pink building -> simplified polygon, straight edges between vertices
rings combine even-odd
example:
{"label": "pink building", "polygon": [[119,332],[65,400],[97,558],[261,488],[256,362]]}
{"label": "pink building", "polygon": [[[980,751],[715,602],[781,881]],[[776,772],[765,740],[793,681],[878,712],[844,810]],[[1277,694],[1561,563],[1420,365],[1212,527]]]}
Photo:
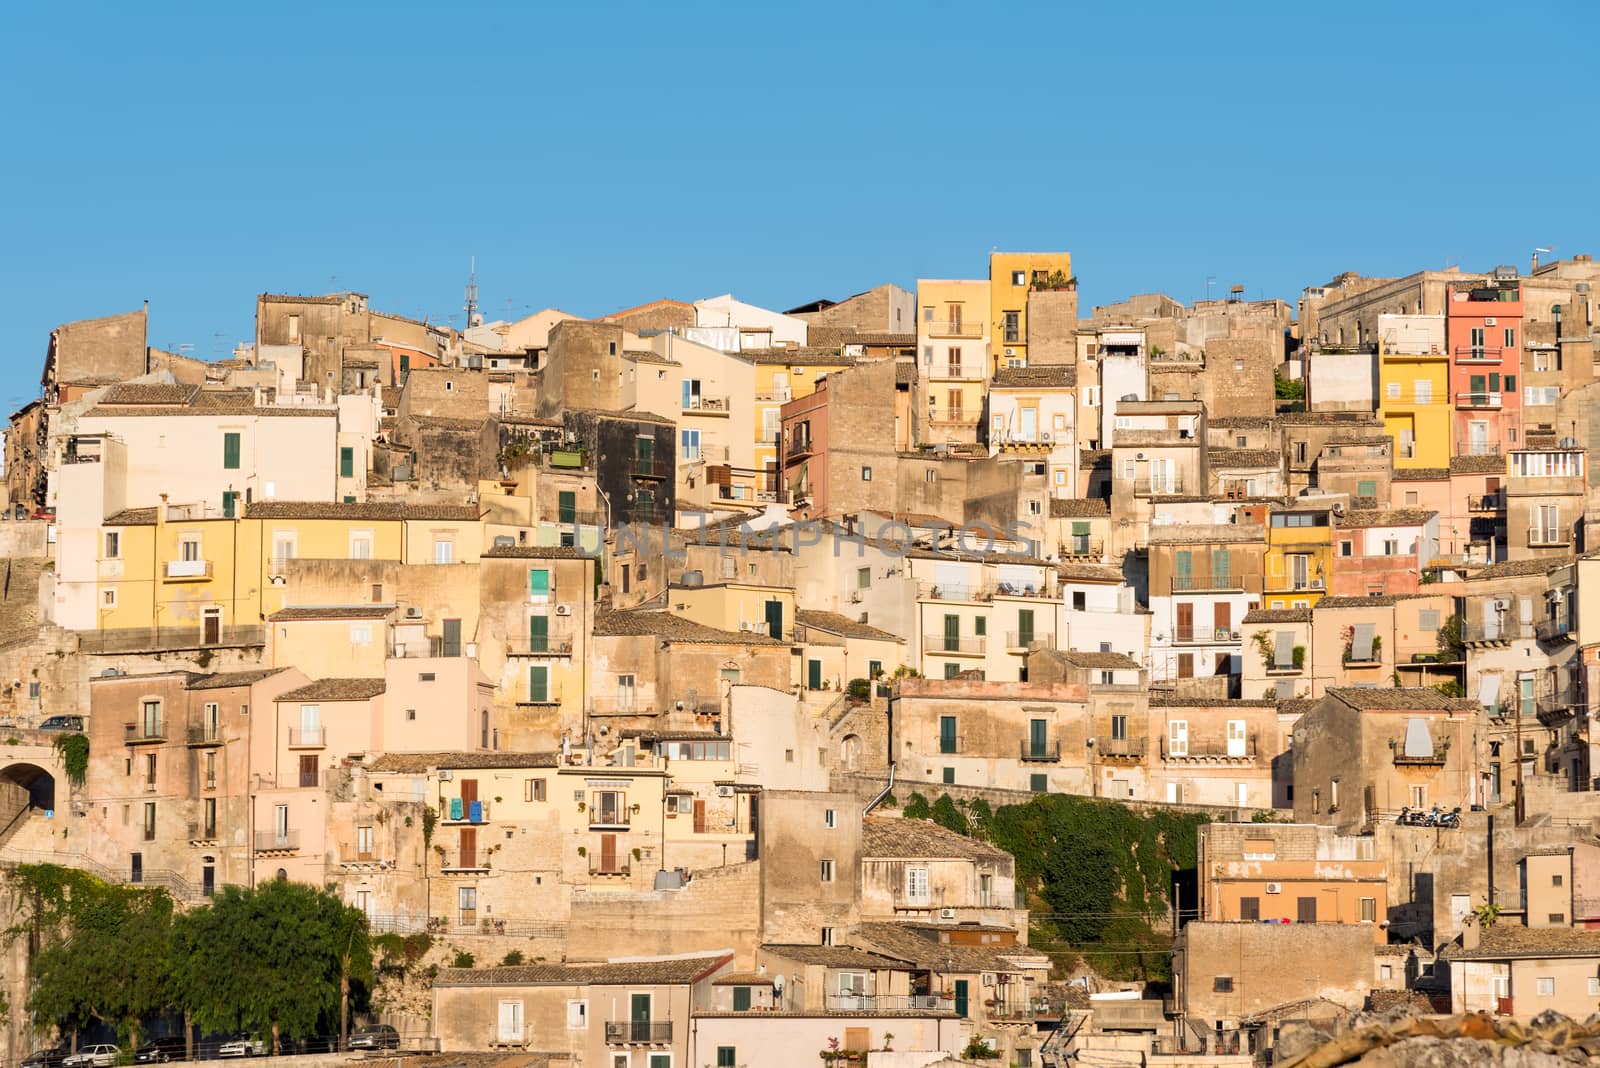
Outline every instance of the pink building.
{"label": "pink building", "polygon": [[1513,271],[1508,278],[1449,286],[1446,325],[1448,350],[1451,354],[1450,388],[1456,413],[1456,444],[1452,455],[1480,455],[1505,452],[1519,446],[1522,426],[1519,381],[1523,307],[1520,285]]}
{"label": "pink building", "polygon": [[1333,564],[1330,595],[1355,597],[1418,592],[1422,569],[1438,556],[1439,517],[1437,512],[1418,509],[1389,509],[1385,510],[1354,510],[1342,517],[1333,533]]}

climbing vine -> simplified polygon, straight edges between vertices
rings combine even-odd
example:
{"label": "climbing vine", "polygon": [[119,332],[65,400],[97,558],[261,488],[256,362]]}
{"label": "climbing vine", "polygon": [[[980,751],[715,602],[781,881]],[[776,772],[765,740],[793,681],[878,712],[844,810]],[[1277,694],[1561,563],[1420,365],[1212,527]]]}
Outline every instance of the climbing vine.
{"label": "climbing vine", "polygon": [[63,763],[70,784],[75,788],[81,788],[86,780],[89,755],[89,740],[86,735],[79,733],[60,735],[54,741],[54,746]]}

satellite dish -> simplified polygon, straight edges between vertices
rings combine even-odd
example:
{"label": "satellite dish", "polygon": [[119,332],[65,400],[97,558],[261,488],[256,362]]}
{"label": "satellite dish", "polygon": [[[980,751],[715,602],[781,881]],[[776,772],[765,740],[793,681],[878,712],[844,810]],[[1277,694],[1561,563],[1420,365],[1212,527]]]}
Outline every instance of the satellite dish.
{"label": "satellite dish", "polygon": [[783,992],[785,984],[783,975],[779,974],[774,976],[772,983],[775,996],[781,996]]}

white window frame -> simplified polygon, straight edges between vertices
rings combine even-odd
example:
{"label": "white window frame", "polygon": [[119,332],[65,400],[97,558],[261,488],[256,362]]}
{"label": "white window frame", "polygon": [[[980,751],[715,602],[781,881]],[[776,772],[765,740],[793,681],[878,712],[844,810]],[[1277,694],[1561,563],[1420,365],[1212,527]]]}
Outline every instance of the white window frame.
{"label": "white window frame", "polygon": [[[498,1005],[496,1031],[497,1042],[504,1043],[521,1042],[525,1040],[526,1029],[525,1014],[525,1005],[523,999],[500,999]],[[510,1008],[515,1025],[514,1030],[507,1027],[506,1012]]]}
{"label": "white window frame", "polygon": [[927,904],[931,899],[929,887],[928,871],[927,867],[917,866],[905,868],[905,895],[907,903],[916,904]]}
{"label": "white window frame", "polygon": [[587,999],[568,999],[567,1004],[567,1029],[572,1030],[582,1030],[587,1029],[589,1022]]}

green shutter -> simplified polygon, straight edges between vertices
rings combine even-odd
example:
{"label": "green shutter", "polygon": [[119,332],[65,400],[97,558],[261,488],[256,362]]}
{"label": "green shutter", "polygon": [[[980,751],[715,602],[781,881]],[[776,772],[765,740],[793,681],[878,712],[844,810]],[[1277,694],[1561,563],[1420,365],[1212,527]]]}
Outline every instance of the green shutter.
{"label": "green shutter", "polygon": [[537,596],[548,596],[550,589],[549,578],[550,572],[546,569],[531,569],[530,574],[530,595]]}
{"label": "green shutter", "polygon": [[944,615],[944,651],[959,651],[960,620],[958,615]]}
{"label": "green shutter", "polygon": [[574,491],[559,491],[558,496],[558,522],[565,524],[575,523],[576,508]]}
{"label": "green shutter", "polygon": [[1030,609],[1019,610],[1018,619],[1019,643],[1025,646],[1033,642],[1034,630],[1034,612]]}
{"label": "green shutter", "polygon": [[1231,559],[1229,551],[1225,549],[1215,549],[1212,553],[1212,571],[1214,580],[1226,580],[1230,577],[1231,569]]}
{"label": "green shutter", "polygon": [[[735,986],[733,992],[733,1010],[739,1012],[748,1011],[751,1006],[751,988],[747,986]],[[720,1062],[720,1054],[721,1050],[719,1048],[719,1064]]]}
{"label": "green shutter", "polygon": [[983,616],[977,616],[974,621],[974,634],[981,637],[986,635],[986,628],[987,618]]}
{"label": "green shutter", "polygon": [[1087,537],[1091,532],[1091,524],[1087,521],[1074,521],[1072,524],[1072,535],[1080,537]]}
{"label": "green shutter", "polygon": [[237,492],[231,491],[225,491],[223,495],[223,514],[224,518],[234,518],[236,513],[236,501],[238,496]]}
{"label": "green shutter", "polygon": [[339,451],[340,472],[340,476],[346,478],[353,477],[353,447],[341,447]]}
{"label": "green shutter", "polygon": [[1362,480],[1358,482],[1358,496],[1363,497],[1376,497],[1376,480]]}
{"label": "green shutter", "polygon": [[225,469],[238,470],[241,465],[241,438],[239,433],[228,432],[224,434],[224,451],[223,464]]}
{"label": "green shutter", "polygon": [[940,753],[945,754],[953,754],[957,752],[957,721],[956,716],[940,716]]}
{"label": "green shutter", "polygon": [[532,665],[529,670],[529,701],[535,703],[549,701],[548,669],[547,665]]}
{"label": "green shutter", "polygon": [[549,617],[542,615],[530,616],[530,652],[544,652],[548,650]]}
{"label": "green shutter", "polygon": [[[736,1047],[728,1046],[718,1046],[717,1051],[717,1068],[736,1068]],[[746,1000],[748,1001],[748,988],[744,988],[747,994]],[[736,1009],[738,997],[736,987]]]}
{"label": "green shutter", "polygon": [[1179,588],[1184,589],[1192,588],[1190,581],[1192,574],[1192,552],[1187,550],[1180,550],[1175,553],[1175,561],[1176,575],[1183,581]]}

